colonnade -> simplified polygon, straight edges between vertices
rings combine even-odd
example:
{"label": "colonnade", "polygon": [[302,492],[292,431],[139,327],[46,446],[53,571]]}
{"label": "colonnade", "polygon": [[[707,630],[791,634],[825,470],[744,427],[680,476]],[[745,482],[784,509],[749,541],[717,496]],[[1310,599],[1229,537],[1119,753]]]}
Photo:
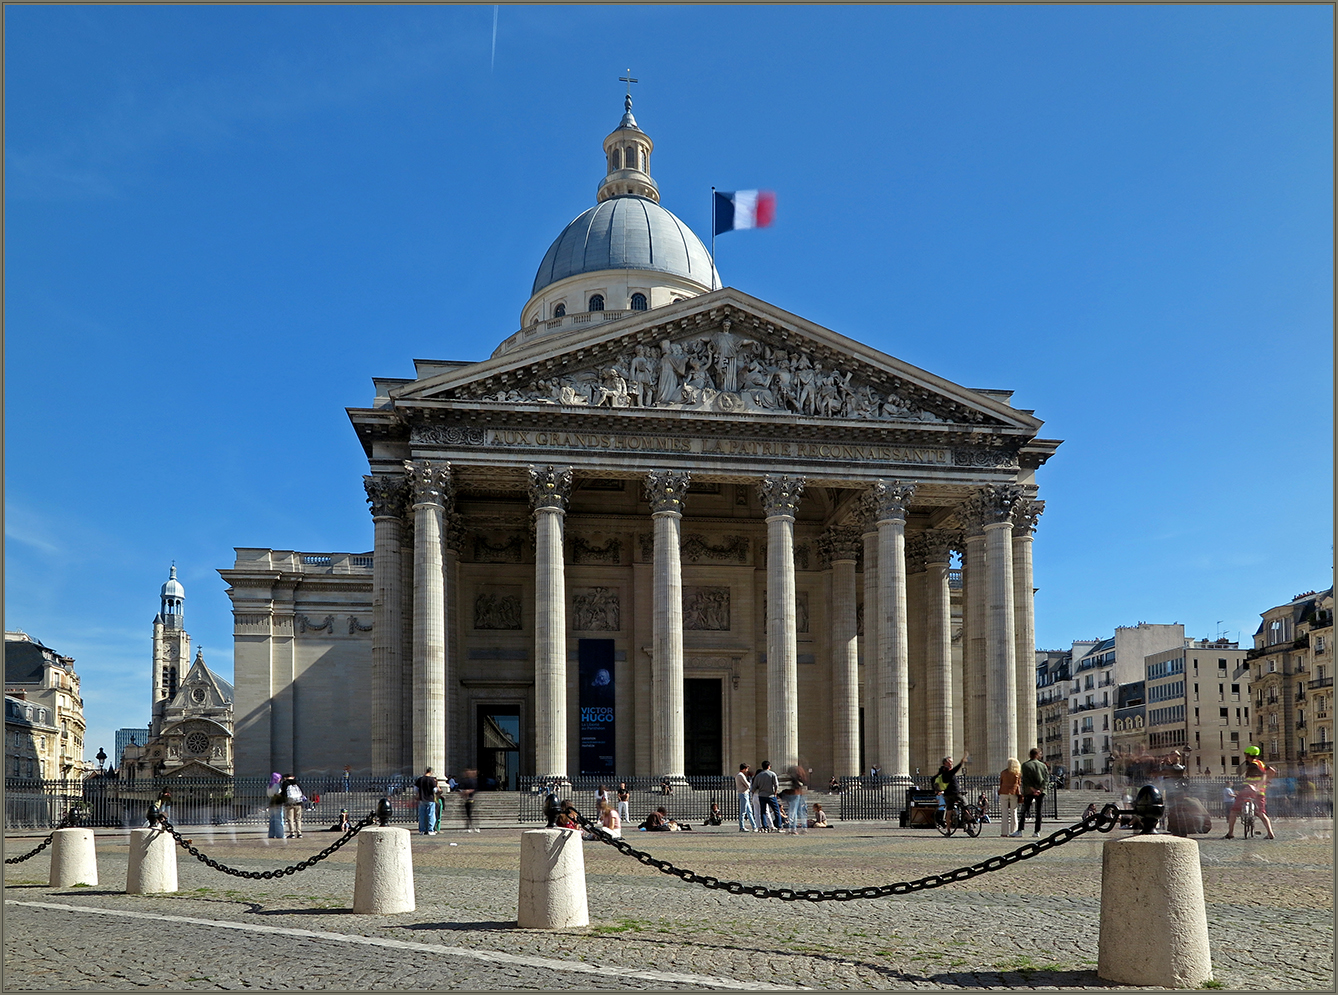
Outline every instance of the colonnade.
{"label": "colonnade", "polygon": [[[857,564],[863,557],[865,755],[888,776],[911,774],[913,753],[931,767],[954,750],[954,707],[963,708],[963,748],[974,757],[973,769],[995,771],[1034,743],[1035,723],[1031,536],[1043,505],[1029,488],[991,484],[975,489],[951,516],[951,527],[905,530],[915,488],[912,482],[885,480],[871,483],[861,501],[861,523],[833,525],[819,540],[831,565],[830,644],[833,768],[838,777],[860,774],[860,705]],[[380,770],[398,769],[407,755],[414,769],[446,770],[450,713],[447,609],[454,572],[442,556],[454,493],[449,463],[406,460],[404,475],[365,477],[375,530],[371,706],[373,762]],[[535,519],[534,668],[535,692],[535,775],[567,777],[566,612],[563,530],[573,482],[572,467],[533,466],[528,469],[530,502]],[[651,703],[652,773],[680,779],[684,772],[683,630],[680,529],[691,474],[687,471],[655,470],[643,482],[653,521]],[[796,515],[805,479],[777,474],[762,478],[758,489],[767,525],[766,733],[768,755],[780,769],[798,762],[800,750],[796,591],[794,561]],[[954,687],[949,562],[954,549],[963,557],[962,687]],[[911,714],[912,684],[923,713]],[[405,564],[404,546],[411,545],[413,562]],[[412,653],[405,659],[405,633]]]}

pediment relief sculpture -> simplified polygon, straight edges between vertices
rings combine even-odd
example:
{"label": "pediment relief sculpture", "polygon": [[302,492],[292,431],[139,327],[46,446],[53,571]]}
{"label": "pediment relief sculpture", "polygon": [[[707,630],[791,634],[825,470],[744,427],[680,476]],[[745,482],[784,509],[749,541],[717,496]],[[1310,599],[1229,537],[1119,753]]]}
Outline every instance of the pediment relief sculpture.
{"label": "pediment relief sculpture", "polygon": [[788,414],[812,417],[923,423],[998,423],[986,414],[811,342],[769,341],[760,333],[741,334],[728,318],[715,328],[676,338],[667,337],[654,344],[636,344],[584,368],[565,364],[559,373],[541,374],[552,364],[535,364],[531,380],[520,371],[521,382],[501,390],[489,390],[496,382],[487,380],[463,389],[460,396],[489,402],[552,404],[571,407],[647,408]]}

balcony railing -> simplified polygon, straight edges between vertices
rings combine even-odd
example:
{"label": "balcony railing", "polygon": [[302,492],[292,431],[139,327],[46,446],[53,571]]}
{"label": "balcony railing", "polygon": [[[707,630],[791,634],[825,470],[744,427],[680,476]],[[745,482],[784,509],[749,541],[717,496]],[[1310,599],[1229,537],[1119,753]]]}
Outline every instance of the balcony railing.
{"label": "balcony railing", "polygon": [[1325,677],[1309,681],[1308,686],[1311,690],[1319,688],[1328,687],[1333,685],[1333,677]]}
{"label": "balcony railing", "polygon": [[1333,753],[1333,741],[1328,741],[1316,742],[1311,744],[1310,751],[1314,753]]}

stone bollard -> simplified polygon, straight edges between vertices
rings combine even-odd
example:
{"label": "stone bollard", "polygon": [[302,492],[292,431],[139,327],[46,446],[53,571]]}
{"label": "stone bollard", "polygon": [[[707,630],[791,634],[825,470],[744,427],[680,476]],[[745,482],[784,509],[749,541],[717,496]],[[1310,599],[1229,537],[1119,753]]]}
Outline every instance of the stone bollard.
{"label": "stone bollard", "polygon": [[85,828],[67,828],[56,830],[53,835],[49,887],[69,887],[80,884],[94,886],[99,883],[93,830]]}
{"label": "stone bollard", "polygon": [[364,827],[358,834],[353,912],[361,914],[391,914],[414,911],[416,907],[411,847],[411,835],[407,829],[388,827]]}
{"label": "stone bollard", "polygon": [[1099,978],[1125,985],[1196,988],[1213,979],[1198,844],[1192,840],[1165,835],[1145,834],[1104,842],[1098,964]]}
{"label": "stone bollard", "polygon": [[555,929],[588,925],[589,921],[581,834],[577,831],[558,829],[541,829],[522,832],[518,918],[520,928]]}
{"label": "stone bollard", "polygon": [[178,888],[177,863],[174,837],[164,830],[152,828],[131,829],[126,884],[126,894],[147,894],[176,892]]}

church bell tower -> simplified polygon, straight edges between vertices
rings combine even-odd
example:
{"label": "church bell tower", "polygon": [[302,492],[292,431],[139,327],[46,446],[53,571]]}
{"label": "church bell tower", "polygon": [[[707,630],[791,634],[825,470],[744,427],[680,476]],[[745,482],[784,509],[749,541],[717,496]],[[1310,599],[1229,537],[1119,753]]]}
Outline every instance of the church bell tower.
{"label": "church bell tower", "polygon": [[153,625],[153,649],[150,738],[160,733],[163,715],[167,704],[176,693],[190,658],[190,638],[184,629],[184,588],[177,579],[175,564],[172,564],[168,580],[162,586],[160,593],[160,611],[155,617]]}

